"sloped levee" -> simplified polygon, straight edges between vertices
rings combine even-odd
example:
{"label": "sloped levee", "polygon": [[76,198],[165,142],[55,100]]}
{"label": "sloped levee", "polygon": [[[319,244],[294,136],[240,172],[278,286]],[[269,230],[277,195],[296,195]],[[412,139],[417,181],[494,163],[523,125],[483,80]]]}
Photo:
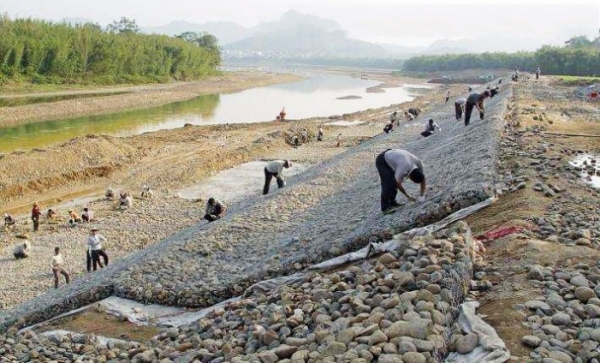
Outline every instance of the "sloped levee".
{"label": "sloped levee", "polygon": [[[493,195],[499,139],[511,90],[508,84],[498,96],[486,102],[486,120],[473,119],[467,127],[454,119],[453,105],[444,105],[419,118],[423,124],[431,115],[444,130],[428,138],[418,135],[423,127],[400,127],[389,134],[382,134],[332,159],[315,166],[302,175],[288,181],[288,187],[264,196],[249,198],[223,220],[210,224],[189,228],[145,250],[131,255],[98,274],[77,281],[67,288],[40,297],[1,314],[0,323],[4,328],[15,323],[19,326],[26,326],[90,303],[112,294],[146,303],[192,307],[204,307],[242,293],[247,287],[260,280],[292,273],[314,263],[364,247],[368,242],[388,239],[395,233],[436,221],[460,209],[484,200]],[[379,178],[374,165],[375,156],[387,148],[403,148],[422,158],[429,188],[426,201],[421,204],[407,204],[394,214],[385,216],[379,210]],[[410,193],[417,194],[417,186],[407,181],[406,186]]]}

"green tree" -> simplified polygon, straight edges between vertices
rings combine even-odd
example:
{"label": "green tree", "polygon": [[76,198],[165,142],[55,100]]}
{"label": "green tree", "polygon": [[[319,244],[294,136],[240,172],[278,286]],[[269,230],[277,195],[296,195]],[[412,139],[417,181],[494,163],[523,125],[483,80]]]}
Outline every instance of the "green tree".
{"label": "green tree", "polygon": [[109,24],[107,28],[108,32],[112,33],[127,34],[135,34],[140,32],[140,29],[134,19],[129,19],[125,17],[121,17],[121,19],[117,21],[113,21],[113,23]]}

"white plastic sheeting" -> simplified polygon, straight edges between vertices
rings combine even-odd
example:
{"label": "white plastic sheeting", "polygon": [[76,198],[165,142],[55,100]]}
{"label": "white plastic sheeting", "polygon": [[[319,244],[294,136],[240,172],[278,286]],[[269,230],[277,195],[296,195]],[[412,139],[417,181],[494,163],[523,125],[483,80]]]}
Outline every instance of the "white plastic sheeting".
{"label": "white plastic sheeting", "polygon": [[479,307],[479,303],[475,301],[466,302],[461,305],[461,311],[457,321],[459,325],[464,333],[477,333],[479,345],[469,354],[462,355],[456,352],[451,353],[444,362],[447,363],[504,363],[510,359],[510,354],[501,338],[497,334],[495,330],[478,316],[476,314],[476,308]]}

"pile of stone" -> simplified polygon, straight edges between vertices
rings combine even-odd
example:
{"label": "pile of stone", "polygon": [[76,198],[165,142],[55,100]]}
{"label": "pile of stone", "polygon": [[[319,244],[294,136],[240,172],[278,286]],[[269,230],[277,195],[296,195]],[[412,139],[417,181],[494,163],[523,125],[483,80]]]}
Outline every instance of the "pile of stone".
{"label": "pile of stone", "polygon": [[[166,329],[152,339],[151,346],[115,344],[104,346],[95,345],[95,336],[64,337],[63,341],[49,340],[29,331],[23,335],[11,333],[3,342],[3,356],[20,360],[45,359],[80,361],[185,362],[238,362],[287,363],[344,361],[351,362],[414,363],[439,362],[449,352],[450,330],[469,285],[474,245],[466,222],[458,222],[443,231],[410,238],[398,236],[401,242],[395,250],[341,267],[331,272],[310,272],[300,281],[266,292],[253,291],[244,297],[217,309],[192,324]],[[458,336],[451,348],[465,354],[476,347],[478,338],[469,335],[466,339]]]}
{"label": "pile of stone", "polygon": [[561,363],[600,362],[600,297],[600,264],[593,266],[581,263],[570,269],[553,268],[534,265],[529,268],[528,278],[543,288],[543,296],[527,302],[520,307],[528,316],[524,324],[532,330],[532,334],[522,337],[522,344],[535,349],[531,354],[532,359],[549,363]]}

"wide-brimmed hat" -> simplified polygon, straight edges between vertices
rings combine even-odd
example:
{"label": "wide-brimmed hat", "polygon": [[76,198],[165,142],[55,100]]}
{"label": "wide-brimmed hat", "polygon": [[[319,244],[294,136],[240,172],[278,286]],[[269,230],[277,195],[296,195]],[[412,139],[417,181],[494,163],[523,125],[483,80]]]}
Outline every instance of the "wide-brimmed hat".
{"label": "wide-brimmed hat", "polygon": [[91,228],[90,231],[94,232],[95,231],[99,231],[99,229],[97,228]]}

